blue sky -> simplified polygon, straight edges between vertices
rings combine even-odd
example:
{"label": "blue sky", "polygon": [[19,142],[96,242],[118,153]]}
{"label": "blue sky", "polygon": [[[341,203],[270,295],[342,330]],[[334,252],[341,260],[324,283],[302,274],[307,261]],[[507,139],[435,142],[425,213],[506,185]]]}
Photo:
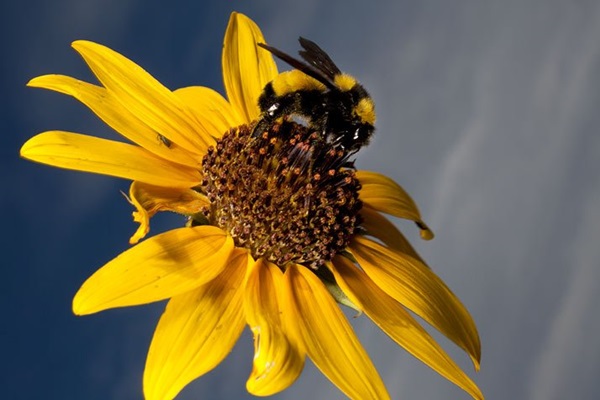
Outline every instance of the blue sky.
{"label": "blue sky", "polygon": [[[0,197],[5,236],[1,242],[5,275],[0,287],[4,316],[0,329],[2,362],[0,381],[8,399],[141,399],[141,378],[148,344],[163,304],[108,311],[94,316],[76,317],[71,314],[71,296],[93,271],[128,247],[127,241],[134,229],[130,206],[118,192],[129,188],[126,181],[45,167],[18,159],[18,149],[27,138],[44,130],[61,129],[113,138],[118,137],[82,106],[66,96],[24,87],[29,78],[46,73],[62,73],[91,81],[91,73],[69,45],[75,39],[89,39],[108,45],[139,63],[171,89],[200,84],[221,90],[220,49],[230,11],[242,11],[259,23],[271,45],[294,53],[299,35],[312,39],[326,49],[342,69],[358,77],[376,100],[378,114],[377,133],[371,145],[360,152],[357,167],[383,172],[402,184],[419,204],[425,219],[438,235],[432,242],[421,242],[413,226],[398,222],[426,259],[470,309],[480,329],[483,344],[482,371],[472,375],[488,399],[533,399],[594,398],[600,369],[600,255],[600,113],[600,3],[589,1],[392,1],[373,3],[353,1],[208,2],[182,1],[168,7],[157,1],[28,1],[1,4],[0,9],[3,54],[1,79],[3,144],[1,176],[4,189]],[[351,321],[395,399],[468,399],[465,394],[399,349],[364,317]],[[183,390],[180,399],[214,399],[249,398],[244,389],[252,357],[251,336],[246,332],[228,359],[217,369]],[[275,398],[342,398],[341,394],[309,364],[297,384]],[[154,232],[182,224],[178,217],[160,216]],[[467,358],[442,339],[447,349],[470,372]]]}

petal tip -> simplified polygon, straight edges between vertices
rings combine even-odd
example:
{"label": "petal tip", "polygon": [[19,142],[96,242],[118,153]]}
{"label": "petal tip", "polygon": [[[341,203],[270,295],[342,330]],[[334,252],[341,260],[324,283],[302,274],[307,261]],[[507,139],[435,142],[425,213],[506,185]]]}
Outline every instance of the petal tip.
{"label": "petal tip", "polygon": [[416,221],[416,225],[419,227],[420,231],[420,235],[423,240],[432,240],[435,236],[435,235],[431,229],[422,221]]}
{"label": "petal tip", "polygon": [[55,85],[62,83],[65,76],[58,74],[44,74],[46,75],[41,75],[33,78],[27,82],[26,86],[30,87],[48,89],[55,90]]}
{"label": "petal tip", "polygon": [[420,233],[421,238],[428,241],[433,239],[435,236],[433,232],[429,230],[421,230]]}
{"label": "petal tip", "polygon": [[479,352],[478,354],[474,355],[469,354],[469,356],[472,362],[475,372],[479,372],[480,370],[480,359],[481,357]]}
{"label": "petal tip", "polygon": [[37,139],[39,135],[37,135],[33,137],[28,139],[21,147],[19,151],[20,158],[21,157],[27,159],[32,159],[33,153],[33,149],[35,148],[38,141]]}
{"label": "petal tip", "polygon": [[79,53],[80,53],[85,50],[94,47],[103,47],[103,46],[94,42],[86,40],[76,40],[71,43],[71,47]]}
{"label": "petal tip", "polygon": [[77,316],[82,316],[88,314],[89,314],[83,306],[81,301],[82,300],[78,298],[78,295],[76,295],[73,300],[72,303],[72,309],[73,313]]}
{"label": "petal tip", "polygon": [[28,142],[28,141],[24,143],[20,149],[19,152],[20,157],[25,158],[27,158]]}
{"label": "petal tip", "polygon": [[72,42],[71,45],[72,48],[76,49],[79,47],[85,46],[86,43],[90,43],[88,41],[84,40],[76,40]]}
{"label": "petal tip", "polygon": [[103,310],[100,306],[99,308],[97,304],[93,304],[90,300],[89,291],[87,290],[82,290],[86,285],[85,283],[78,291],[73,298],[72,303],[72,312],[77,316],[81,316],[93,314]]}
{"label": "petal tip", "polygon": [[38,83],[40,79],[43,76],[38,76],[29,80],[26,84],[27,87],[39,87]]}

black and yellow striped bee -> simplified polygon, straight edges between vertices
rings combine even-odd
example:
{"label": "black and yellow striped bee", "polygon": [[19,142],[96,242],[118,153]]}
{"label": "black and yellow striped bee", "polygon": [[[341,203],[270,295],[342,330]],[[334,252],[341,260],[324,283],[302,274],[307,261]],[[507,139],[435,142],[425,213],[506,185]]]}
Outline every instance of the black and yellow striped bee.
{"label": "black and yellow striped bee", "polygon": [[299,41],[302,48],[299,52],[303,62],[271,46],[261,43],[257,44],[296,69],[283,72],[265,86],[258,102],[262,114],[254,130],[254,136],[257,137],[278,119],[292,117],[303,119],[308,125],[322,135],[328,144],[343,151],[347,155],[354,153],[368,143],[374,131],[375,115],[374,102],[362,85],[353,77],[342,72],[325,52],[315,43],[300,36]]}

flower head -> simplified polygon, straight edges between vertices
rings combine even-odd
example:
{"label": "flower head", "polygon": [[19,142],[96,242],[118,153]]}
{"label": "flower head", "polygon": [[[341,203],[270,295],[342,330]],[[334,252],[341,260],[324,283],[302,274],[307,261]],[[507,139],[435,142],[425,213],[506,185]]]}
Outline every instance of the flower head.
{"label": "flower head", "polygon": [[[101,87],[58,74],[34,78],[28,85],[54,90],[77,98],[131,143],[117,142],[69,132],[52,131],[39,134],[22,145],[22,157],[54,166],[115,176],[132,180],[128,198],[135,208],[134,219],[141,224],[130,240],[135,245],[102,267],[83,284],[72,302],[76,315],[169,299],[150,346],[144,376],[144,392],[147,399],[173,399],[185,385],[214,368],[227,356],[247,324],[254,334],[255,356],[246,389],[259,397],[278,393],[292,384],[302,371],[306,355],[343,392],[353,399],[389,398],[387,390],[336,301],[365,313],[399,345],[477,399],[484,398],[477,387],[408,311],[412,311],[449,338],[470,356],[477,370],[479,365],[480,345],[476,327],[464,306],[427,265],[384,214],[411,220],[418,225],[424,238],[432,237],[412,199],[399,185],[381,174],[353,169],[345,155],[303,124],[284,118],[274,122],[257,136],[252,129],[261,116],[257,101],[265,85],[278,75],[272,55],[257,45],[265,41],[258,27],[246,16],[233,12],[225,35],[222,64],[227,99],[206,87],[189,87],[171,92],[133,62],[100,44],[80,40],[72,44],[99,79]],[[188,216],[188,225],[146,239],[153,214],[166,210]]]}

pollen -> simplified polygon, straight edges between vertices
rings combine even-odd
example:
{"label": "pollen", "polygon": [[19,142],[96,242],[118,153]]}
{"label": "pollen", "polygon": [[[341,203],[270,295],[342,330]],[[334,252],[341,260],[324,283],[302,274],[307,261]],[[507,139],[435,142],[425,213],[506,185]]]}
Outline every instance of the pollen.
{"label": "pollen", "polygon": [[303,125],[285,121],[272,125],[260,135],[252,135],[252,127],[242,126],[228,132],[206,153],[202,163],[204,177],[200,190],[207,195],[210,202],[202,211],[209,223],[220,227],[228,232],[234,239],[236,246],[247,248],[255,259],[265,258],[283,269],[289,263],[301,264],[316,270],[345,248],[361,221],[358,213],[363,205],[358,198],[360,185],[344,153],[330,147],[320,135]]}
{"label": "pollen", "polygon": [[376,117],[375,112],[375,106],[373,100],[367,97],[360,100],[354,110],[357,116],[363,121],[373,125],[375,124]]}
{"label": "pollen", "polygon": [[339,74],[334,77],[334,83],[340,90],[345,92],[349,91],[354,88],[357,84],[358,83],[356,79],[352,76],[347,74],[341,73],[343,74]]}
{"label": "pollen", "polygon": [[322,83],[315,79],[298,70],[290,70],[292,71],[281,72],[272,82],[273,90],[277,96],[282,96],[300,90],[314,90],[322,92],[322,91],[326,90],[326,86]]}

